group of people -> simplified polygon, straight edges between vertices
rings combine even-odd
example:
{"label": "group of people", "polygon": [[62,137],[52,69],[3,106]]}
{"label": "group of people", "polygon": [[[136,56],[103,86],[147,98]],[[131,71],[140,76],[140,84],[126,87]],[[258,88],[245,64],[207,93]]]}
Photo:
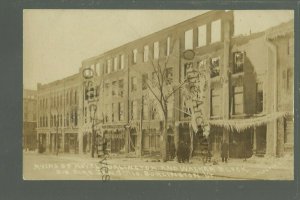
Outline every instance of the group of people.
{"label": "group of people", "polygon": [[[190,156],[190,147],[188,143],[189,142],[184,141],[180,141],[178,146],[177,155],[176,154],[178,162],[181,163],[189,162]],[[223,141],[222,140],[221,149],[221,156],[222,162],[223,162],[227,163],[229,154],[229,146],[227,142]],[[202,155],[205,159],[206,162],[210,161],[210,157],[212,156],[209,150]]]}

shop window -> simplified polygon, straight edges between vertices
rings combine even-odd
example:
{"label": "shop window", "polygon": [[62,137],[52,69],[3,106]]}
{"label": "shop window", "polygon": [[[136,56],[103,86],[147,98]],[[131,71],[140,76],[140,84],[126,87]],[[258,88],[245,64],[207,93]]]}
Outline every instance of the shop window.
{"label": "shop window", "polygon": [[159,43],[157,40],[155,43],[154,41],[153,47],[153,51],[154,59],[158,59],[159,57]]}
{"label": "shop window", "polygon": [[137,56],[138,50],[136,49],[135,48],[132,52],[132,56],[134,56],[132,58],[134,59],[132,60],[134,65],[135,64],[137,63]]}
{"label": "shop window", "polygon": [[185,50],[192,49],[193,49],[193,29],[191,29],[185,32]]}
{"label": "shop window", "polygon": [[220,93],[220,89],[212,89],[211,92],[211,108],[210,113],[211,111],[211,116],[220,116],[221,114],[221,106]]}
{"label": "shop window", "polygon": [[144,47],[144,62],[147,62],[149,58],[149,46],[147,45],[145,46]]}
{"label": "shop window", "polygon": [[256,84],[257,91],[256,98],[256,113],[260,113],[263,112],[263,84],[264,83],[260,82]]}
{"label": "shop window", "polygon": [[237,115],[238,114],[243,114],[244,112],[244,99],[243,90],[243,86],[237,86],[239,87],[235,86],[237,87],[233,87],[233,106],[234,104],[233,109],[233,114]]}
{"label": "shop window", "polygon": [[148,78],[148,74],[143,74],[142,77],[142,89],[144,90],[148,88],[147,85]]}
{"label": "shop window", "polygon": [[131,90],[132,92],[137,90],[137,78],[136,77],[132,77],[131,80]]}
{"label": "shop window", "polygon": [[206,30],[206,25],[201,25],[203,26],[199,26],[198,29],[198,47],[200,47],[205,46],[207,41],[206,36],[207,28]]}
{"label": "shop window", "polygon": [[217,20],[217,21],[212,22],[211,27],[211,43],[217,42],[221,41],[221,20]]}
{"label": "shop window", "polygon": [[243,72],[244,68],[244,52],[236,52],[233,54],[234,58],[234,73],[236,73]]}
{"label": "shop window", "polygon": [[215,57],[211,59],[211,65],[210,69],[211,67],[210,71],[212,72],[210,72],[211,78],[218,76],[219,76],[220,72],[220,57]]}

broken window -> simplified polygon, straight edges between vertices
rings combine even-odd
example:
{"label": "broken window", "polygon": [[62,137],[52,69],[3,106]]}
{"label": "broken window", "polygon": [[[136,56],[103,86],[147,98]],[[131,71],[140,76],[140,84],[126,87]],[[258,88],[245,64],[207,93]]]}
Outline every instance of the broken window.
{"label": "broken window", "polygon": [[210,69],[211,73],[209,74],[211,74],[211,78],[218,76],[219,76],[220,70],[220,57],[215,57],[211,59],[211,65]]}
{"label": "broken window", "polygon": [[236,73],[243,72],[244,64],[244,52],[235,52],[234,55],[234,73]]}

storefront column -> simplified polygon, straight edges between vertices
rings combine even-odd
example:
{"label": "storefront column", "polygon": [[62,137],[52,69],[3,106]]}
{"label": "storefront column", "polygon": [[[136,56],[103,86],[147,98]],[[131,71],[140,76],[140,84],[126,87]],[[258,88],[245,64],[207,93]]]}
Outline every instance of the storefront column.
{"label": "storefront column", "polygon": [[83,133],[84,132],[80,131],[78,133],[78,146],[79,144],[78,148],[78,152],[79,154],[83,154]]}
{"label": "storefront column", "polygon": [[46,152],[49,153],[50,151],[50,133],[47,133],[46,136]]}
{"label": "storefront column", "polygon": [[253,134],[253,150],[252,148],[253,155],[256,155],[257,144],[257,140],[256,137],[257,139],[256,134],[256,127],[254,127]]}
{"label": "storefront column", "polygon": [[266,142],[267,140],[266,149],[266,155],[269,156],[276,156],[276,151],[277,135],[277,120],[276,120],[269,123],[268,123],[267,127],[267,131]]}
{"label": "storefront column", "polygon": [[177,155],[177,151],[179,142],[179,125],[177,125],[179,124],[175,125],[174,136],[175,151],[175,155]]}

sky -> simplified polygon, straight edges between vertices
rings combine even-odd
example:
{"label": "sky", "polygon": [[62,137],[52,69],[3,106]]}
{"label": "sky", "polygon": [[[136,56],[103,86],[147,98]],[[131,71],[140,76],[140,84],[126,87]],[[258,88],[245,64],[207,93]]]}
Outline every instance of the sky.
{"label": "sky", "polygon": [[[48,83],[78,73],[81,63],[84,59],[98,55],[104,52],[124,44],[178,23],[207,12],[203,10],[51,10],[27,9],[23,11],[23,87],[26,89],[36,89],[37,83]],[[254,11],[246,10],[238,10],[234,11],[235,29],[235,35],[246,34],[262,31],[268,28],[290,20],[294,18],[294,11],[282,10],[258,10]]]}

